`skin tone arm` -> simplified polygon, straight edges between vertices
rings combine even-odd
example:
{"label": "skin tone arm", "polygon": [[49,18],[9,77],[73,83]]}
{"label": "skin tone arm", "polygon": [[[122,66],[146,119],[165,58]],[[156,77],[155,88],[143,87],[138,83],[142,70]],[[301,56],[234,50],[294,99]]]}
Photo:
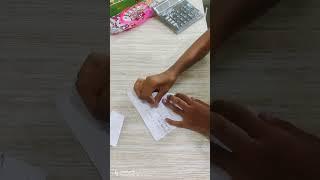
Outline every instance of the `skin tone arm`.
{"label": "skin tone arm", "polygon": [[[136,93],[140,98],[149,102],[151,106],[155,106],[159,103],[161,99],[169,90],[176,80],[179,75],[191,66],[202,59],[205,55],[209,53],[210,49],[210,29],[209,29],[193,43],[191,47],[188,48],[185,52],[176,62],[176,63],[164,72],[153,76],[149,76],[145,79],[138,79],[135,84],[134,87]],[[152,93],[156,91],[158,92],[157,97],[152,97]]]}
{"label": "skin tone arm", "polygon": [[[227,1],[223,0],[216,0],[212,2],[213,4],[213,24],[212,28],[214,37],[212,42],[214,51],[216,51],[221,46],[223,42],[236,32],[259,16],[263,15],[268,9],[276,4],[280,0],[231,0]],[[164,94],[167,93],[181,73],[200,60],[210,51],[210,33],[209,30],[201,36],[177,61],[174,65],[164,72],[154,75],[146,77],[146,79],[138,79],[135,84],[134,88],[136,93],[140,98],[149,102],[151,106],[156,106],[160,101]],[[158,92],[157,97],[151,97],[154,91]]]}
{"label": "skin tone arm", "polygon": [[[216,0],[211,2],[213,3],[213,29],[214,35],[213,42],[213,46],[216,50],[222,43],[225,40],[235,32],[258,16],[263,14],[267,9],[277,3],[280,0],[231,0],[227,1],[221,0]],[[175,82],[177,78],[181,73],[200,60],[210,51],[210,30],[207,30],[177,61],[177,62],[166,71],[156,75],[150,76],[145,79],[138,79],[134,88],[139,97],[148,101],[151,105],[155,105],[159,103],[162,97],[171,87]],[[107,77],[103,75],[107,73],[108,68],[100,69],[100,67],[107,67],[109,61],[103,55],[91,54],[86,60],[79,74],[79,78],[77,82],[77,89],[91,112],[100,119],[104,119],[105,114],[104,110],[106,106],[104,102],[106,102],[105,98],[107,90],[105,79],[100,77]],[[154,99],[151,95],[153,91],[158,91],[158,94]],[[96,61],[97,61],[103,65],[96,66]],[[104,87],[104,91],[100,86]],[[96,98],[101,96],[103,98]]]}
{"label": "skin tone arm", "polygon": [[209,29],[199,38],[193,43],[191,47],[190,46],[181,57],[177,60],[175,64],[168,69],[168,71],[171,71],[174,76],[178,76],[187,69],[197,62],[204,58],[205,55],[209,53],[210,49],[210,29]]}

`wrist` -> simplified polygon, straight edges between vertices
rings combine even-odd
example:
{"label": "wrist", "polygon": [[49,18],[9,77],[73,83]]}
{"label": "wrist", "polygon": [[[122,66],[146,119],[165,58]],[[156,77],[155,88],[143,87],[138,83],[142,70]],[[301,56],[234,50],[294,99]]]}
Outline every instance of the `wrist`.
{"label": "wrist", "polygon": [[178,78],[179,74],[179,72],[173,68],[171,66],[169,69],[164,72],[167,74],[171,79],[172,77],[173,82],[174,81]]}
{"label": "wrist", "polygon": [[175,64],[171,66],[168,70],[174,73],[176,77],[177,77],[187,69],[191,66],[198,61],[199,58],[197,58],[198,53],[188,50],[176,61],[176,63]]}

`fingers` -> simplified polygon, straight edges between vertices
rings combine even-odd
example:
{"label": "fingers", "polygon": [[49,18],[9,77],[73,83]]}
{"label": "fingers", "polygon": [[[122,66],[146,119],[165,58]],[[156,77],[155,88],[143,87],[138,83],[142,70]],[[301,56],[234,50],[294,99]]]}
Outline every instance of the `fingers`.
{"label": "fingers", "polygon": [[152,93],[155,91],[155,87],[154,86],[150,80],[147,80],[149,78],[147,77],[145,81],[144,79],[142,83],[141,96],[142,99],[147,101],[150,105],[154,106],[155,104],[155,100],[153,96],[152,97]]}
{"label": "fingers", "polygon": [[146,101],[152,106],[156,105],[155,104],[155,100],[152,96],[152,95],[151,93],[149,97],[148,94],[146,94],[142,93],[141,98]]}
{"label": "fingers", "polygon": [[258,118],[256,114],[249,110],[248,108],[238,104],[231,102],[219,100],[213,103],[213,108],[216,113],[218,113],[223,116],[229,120],[233,123],[241,128],[252,137],[258,137],[266,134],[267,128],[266,123]]}
{"label": "fingers", "polygon": [[177,114],[178,114],[182,116],[183,114],[183,110],[179,108],[175,105],[173,103],[169,103],[171,102],[167,99],[163,99],[163,104],[167,107],[171,109],[171,110]]}
{"label": "fingers", "polygon": [[253,139],[247,135],[247,133],[227,119],[219,114],[218,114],[214,112],[212,113],[213,117],[213,122],[212,126],[213,130],[213,135],[229,148],[230,148],[232,152],[238,153],[245,152],[253,145]]}
{"label": "fingers", "polygon": [[198,99],[191,97],[191,101],[192,100],[203,105],[207,107],[209,107],[209,104],[206,103]]}
{"label": "fingers", "polygon": [[135,82],[134,89],[138,97],[146,101],[150,104],[153,105],[155,104],[155,100],[152,96],[153,88],[147,85],[146,86],[146,81],[142,79],[139,79]]}
{"label": "fingers", "polygon": [[178,92],[175,96],[181,99],[186,102],[186,103],[190,105],[192,103],[192,99],[187,96],[187,95],[179,93]]}
{"label": "fingers", "polygon": [[189,108],[190,106],[183,100],[176,96],[170,95],[167,98],[167,103],[168,103],[182,110],[185,110]]}
{"label": "fingers", "polygon": [[142,96],[141,95],[142,84],[143,80],[142,79],[138,79],[135,83],[134,86],[134,90],[138,97]]}
{"label": "fingers", "polygon": [[166,117],[166,122],[171,125],[176,127],[183,128],[184,128],[183,121],[175,121],[171,119],[167,118]]}
{"label": "fingers", "polygon": [[165,90],[160,89],[160,90],[154,99],[155,99],[155,103],[158,104],[161,100],[164,95],[169,91]]}

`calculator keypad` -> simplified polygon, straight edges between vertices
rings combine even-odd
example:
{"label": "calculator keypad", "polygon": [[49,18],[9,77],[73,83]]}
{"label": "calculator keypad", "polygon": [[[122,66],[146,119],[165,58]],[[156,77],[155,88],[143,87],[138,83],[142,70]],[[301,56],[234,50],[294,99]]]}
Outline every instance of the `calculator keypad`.
{"label": "calculator keypad", "polygon": [[177,33],[178,33],[186,29],[203,16],[203,14],[186,0],[185,0],[170,8],[163,14],[159,17],[172,29]]}

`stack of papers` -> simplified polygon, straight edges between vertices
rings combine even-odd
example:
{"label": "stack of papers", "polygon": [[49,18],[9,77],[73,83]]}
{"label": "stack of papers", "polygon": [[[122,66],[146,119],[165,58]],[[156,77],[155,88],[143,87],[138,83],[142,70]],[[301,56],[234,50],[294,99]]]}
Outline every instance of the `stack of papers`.
{"label": "stack of papers", "polygon": [[[181,116],[175,113],[164,105],[161,100],[158,106],[159,107],[151,107],[150,104],[138,98],[136,94],[133,89],[132,87],[128,92],[128,97],[135,107],[144,121],[151,134],[156,141],[160,140],[161,139],[171,132],[175,127],[168,124],[164,119],[169,118],[173,120],[179,121],[183,120]],[[162,97],[164,98],[168,98],[166,97],[170,94],[168,92],[167,94]]]}

